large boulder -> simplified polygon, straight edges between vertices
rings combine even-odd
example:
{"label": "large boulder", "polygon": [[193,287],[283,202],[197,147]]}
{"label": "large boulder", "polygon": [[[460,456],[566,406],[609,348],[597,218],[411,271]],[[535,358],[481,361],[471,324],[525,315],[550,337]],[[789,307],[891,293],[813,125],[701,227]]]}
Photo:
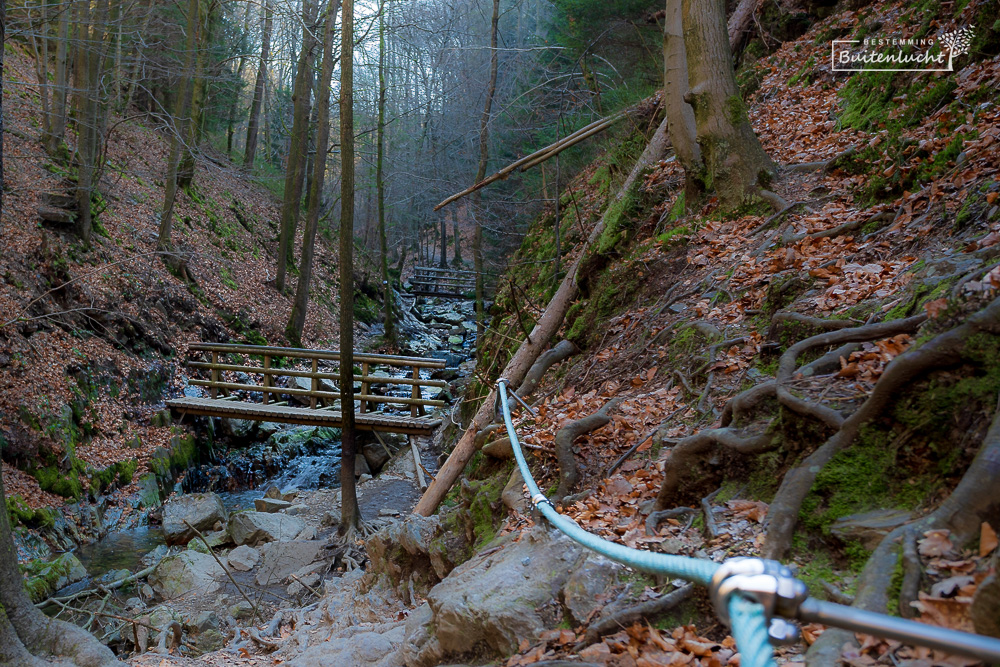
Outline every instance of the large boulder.
{"label": "large boulder", "polygon": [[279,542],[293,540],[306,526],[304,519],[294,516],[249,511],[234,514],[230,520],[230,530],[234,543],[238,545],[248,544],[253,547],[260,543],[274,541]]}
{"label": "large boulder", "polygon": [[164,558],[149,576],[148,582],[155,592],[163,599],[173,599],[194,591],[202,595],[211,593],[218,589],[221,581],[227,578],[226,572],[213,556],[190,550],[187,550],[177,555]]}
{"label": "large boulder", "polygon": [[371,562],[369,570],[385,577],[390,585],[406,598],[411,585],[422,594],[449,574],[471,551],[465,541],[456,533],[445,531],[437,515],[426,517],[412,514],[400,521],[391,523],[377,532],[366,541],[366,549]]}
{"label": "large boulder", "polygon": [[321,558],[322,544],[314,540],[294,540],[283,542],[275,542],[263,545],[260,550],[262,557],[262,561],[256,579],[258,586],[265,586],[282,582],[291,574]]}
{"label": "large boulder", "polygon": [[604,587],[611,586],[615,578],[612,569],[598,561],[589,561],[591,554],[564,536],[538,526],[523,533],[518,543],[507,537],[492,544],[480,555],[459,566],[429,592],[426,604],[411,614],[407,622],[407,635],[400,655],[406,667],[431,667],[474,651],[481,657],[501,657],[515,653],[523,640],[533,644],[544,630],[553,628],[564,620],[552,602],[570,593],[578,614],[589,615],[592,610],[584,608],[580,596],[589,595],[599,602],[606,593],[583,584],[582,579],[599,572]]}
{"label": "large boulder", "polygon": [[185,520],[196,529],[204,533],[212,530],[215,525],[220,522],[225,523],[228,518],[228,514],[220,499],[213,493],[197,493],[183,495],[169,501],[165,504],[163,512],[163,528],[165,539],[168,545],[185,544],[195,537],[195,532],[185,524]]}
{"label": "large boulder", "polygon": [[293,504],[290,502],[274,498],[264,497],[266,498],[255,499],[254,503],[256,511],[267,513],[275,513],[289,508]]}

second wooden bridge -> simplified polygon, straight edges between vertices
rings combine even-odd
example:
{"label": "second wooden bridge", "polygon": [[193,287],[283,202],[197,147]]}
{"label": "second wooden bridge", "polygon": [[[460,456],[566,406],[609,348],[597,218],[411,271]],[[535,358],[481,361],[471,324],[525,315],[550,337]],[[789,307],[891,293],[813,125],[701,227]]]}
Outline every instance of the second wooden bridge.
{"label": "second wooden bridge", "polygon": [[[341,393],[338,388],[340,351],[231,344],[196,343],[188,347],[194,358],[187,365],[209,377],[191,379],[189,384],[207,388],[210,397],[185,397],[168,400],[165,405],[181,414],[320,426],[341,427],[343,418],[340,408]],[[422,377],[420,373],[446,367],[444,360],[377,354],[355,354],[353,360],[361,368],[352,375],[360,390],[355,393],[355,424],[357,429],[417,435],[429,435],[442,420],[426,415],[426,409],[445,406],[445,401],[424,396],[424,392],[445,389],[447,382]]]}

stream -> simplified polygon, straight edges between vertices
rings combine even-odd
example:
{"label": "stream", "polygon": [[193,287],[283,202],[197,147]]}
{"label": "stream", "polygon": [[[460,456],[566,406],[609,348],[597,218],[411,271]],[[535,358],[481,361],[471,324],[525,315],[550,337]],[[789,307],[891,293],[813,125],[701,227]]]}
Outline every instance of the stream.
{"label": "stream", "polygon": [[[233,438],[233,429],[216,421],[215,433],[229,434],[227,448],[215,447],[210,461],[188,469],[173,490],[184,493],[211,491],[217,494],[229,512],[253,508],[263,489],[273,485],[281,489],[310,490],[339,487],[340,463],[339,429],[273,424],[254,425],[252,439]],[[450,380],[461,379],[471,373],[471,358],[475,343],[474,305],[469,301],[449,301],[417,296],[409,306],[405,297],[397,296],[404,308],[399,326],[405,354],[438,358],[446,361],[446,371],[433,374],[425,369],[424,377],[439,376]],[[78,546],[75,553],[88,572],[87,583],[113,570],[128,569],[134,571],[143,567],[142,557],[164,543],[162,529],[148,524],[144,517],[141,526],[120,530],[111,530],[102,539]],[[387,389],[386,394],[409,395],[409,388]],[[377,326],[370,331],[374,335],[380,333]],[[120,514],[111,510],[106,518]]]}

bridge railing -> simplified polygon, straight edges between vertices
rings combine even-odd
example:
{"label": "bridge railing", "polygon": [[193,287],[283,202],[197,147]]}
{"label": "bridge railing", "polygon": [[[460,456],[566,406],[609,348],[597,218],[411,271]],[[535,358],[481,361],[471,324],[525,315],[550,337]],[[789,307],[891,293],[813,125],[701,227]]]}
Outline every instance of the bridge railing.
{"label": "bridge railing", "polygon": [[[217,399],[221,393],[224,400],[234,398],[234,391],[262,393],[263,404],[284,404],[282,396],[307,398],[311,409],[327,410],[335,408],[334,402],[342,398],[336,384],[340,381],[339,367],[340,352],[336,350],[307,349],[235,344],[194,343],[187,348],[193,354],[202,353],[209,361],[188,360],[187,366],[207,372],[208,379],[192,378],[190,384],[207,388],[212,399]],[[411,417],[423,416],[426,408],[446,406],[443,400],[423,398],[422,388],[447,388],[447,381],[421,378],[420,371],[445,368],[444,360],[377,354],[355,354],[352,361],[360,367],[360,373],[353,373],[354,383],[360,383],[360,392],[355,393],[354,399],[360,402],[360,413],[375,412],[378,405],[396,405],[409,408]],[[373,385],[396,385],[409,388],[409,396],[380,395],[372,393]],[[281,377],[309,379],[309,388],[276,385],[274,380]],[[260,377],[260,385],[234,379],[237,373]],[[371,375],[381,367],[390,369],[388,375]],[[393,371],[402,371],[404,375],[392,375]]]}
{"label": "bridge railing", "polygon": [[476,272],[445,268],[417,266],[414,270],[414,276],[410,281],[414,293],[418,294],[462,297],[474,292],[476,283]]}

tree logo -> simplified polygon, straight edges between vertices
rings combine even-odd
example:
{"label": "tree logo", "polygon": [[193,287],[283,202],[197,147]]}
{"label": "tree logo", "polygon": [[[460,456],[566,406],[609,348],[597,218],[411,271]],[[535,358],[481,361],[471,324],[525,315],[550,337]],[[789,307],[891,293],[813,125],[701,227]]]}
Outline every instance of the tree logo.
{"label": "tree logo", "polygon": [[966,26],[942,34],[935,38],[868,37],[862,40],[833,40],[831,54],[832,70],[836,72],[880,71],[922,71],[953,72],[955,59],[969,53],[974,34],[974,26]]}

